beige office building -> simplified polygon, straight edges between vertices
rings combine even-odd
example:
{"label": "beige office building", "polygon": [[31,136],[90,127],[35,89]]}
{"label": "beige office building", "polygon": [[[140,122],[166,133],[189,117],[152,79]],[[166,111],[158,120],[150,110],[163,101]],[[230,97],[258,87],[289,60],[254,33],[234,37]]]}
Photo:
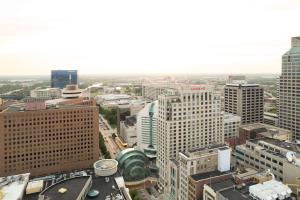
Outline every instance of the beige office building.
{"label": "beige office building", "polygon": [[257,84],[227,84],[225,87],[225,112],[230,113],[237,115],[241,117],[241,124],[246,124],[259,122],[263,122],[264,118],[264,91],[263,87]]}
{"label": "beige office building", "polygon": [[257,170],[266,170],[270,169],[273,174],[274,174],[276,179],[281,181],[287,184],[300,184],[299,180],[300,176],[300,153],[298,144],[283,141],[271,138],[265,138],[261,139],[248,140],[244,145],[236,146],[236,150],[234,153],[236,160],[236,166],[240,168],[251,167]]}
{"label": "beige office building", "polygon": [[[98,110],[97,106],[87,105],[67,105],[68,103],[56,105],[50,105],[46,106],[45,102],[37,101],[30,101],[25,104],[19,104],[11,105],[5,109],[0,114],[0,176],[4,176],[23,173],[30,172],[32,176],[36,176],[59,172],[91,167],[94,162],[99,159],[99,133]],[[91,104],[83,100],[81,104]],[[80,104],[77,99],[75,104]]]}
{"label": "beige office building", "polygon": [[159,168],[159,186],[162,191],[168,191],[170,186],[170,160],[174,159],[178,160],[179,156],[179,152],[184,152],[193,149],[204,147],[213,144],[219,144],[224,142],[223,127],[223,114],[221,113],[220,96],[215,94],[209,86],[189,85],[182,85],[174,90],[159,96],[158,105],[158,118],[157,141],[157,165]]}

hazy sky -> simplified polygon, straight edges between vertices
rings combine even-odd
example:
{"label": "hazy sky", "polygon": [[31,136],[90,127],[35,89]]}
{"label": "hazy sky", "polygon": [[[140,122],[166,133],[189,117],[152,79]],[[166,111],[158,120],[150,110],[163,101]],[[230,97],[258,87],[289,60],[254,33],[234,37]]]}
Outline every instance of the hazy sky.
{"label": "hazy sky", "polygon": [[290,48],[290,37],[300,35],[300,0],[184,0],[180,1],[150,0],[108,0],[104,1],[98,0],[0,0],[0,75],[27,74],[33,75],[40,74],[49,74],[51,69],[78,69],[80,74],[177,73],[191,74],[196,73],[278,73],[281,69],[281,55]]}

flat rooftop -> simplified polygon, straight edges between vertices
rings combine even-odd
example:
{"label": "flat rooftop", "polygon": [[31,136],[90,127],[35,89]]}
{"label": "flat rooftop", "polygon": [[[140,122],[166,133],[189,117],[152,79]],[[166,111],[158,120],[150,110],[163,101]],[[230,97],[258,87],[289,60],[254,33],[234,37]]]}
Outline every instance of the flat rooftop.
{"label": "flat rooftop", "polygon": [[[42,192],[43,193],[40,194],[45,196],[47,200],[66,200],[77,199],[85,185],[88,181],[90,177],[91,176],[84,176],[80,177],[77,177],[65,180],[62,181],[51,186]],[[61,188],[65,188],[67,191],[64,193],[63,194],[58,192],[59,188],[60,190]]]}
{"label": "flat rooftop", "polygon": [[[95,177],[94,172],[91,168],[88,172],[88,175],[92,176],[92,183],[91,190],[98,190],[100,194],[96,197],[92,198],[86,197],[85,200],[106,200],[108,195],[109,197],[112,193],[114,195],[118,195],[116,194],[122,195],[122,194],[116,183],[115,178],[121,176],[118,172],[114,175],[109,177],[108,181],[103,177]],[[52,189],[48,191],[49,192],[44,194],[50,194],[52,198],[51,200],[55,199],[56,200],[68,200],[77,199],[72,197],[77,197],[87,179],[86,178],[80,179],[82,177],[90,177],[88,176],[82,176],[77,178],[80,178],[66,183],[59,184]],[[59,198],[60,196],[55,194],[60,194],[57,192],[60,187],[70,188],[68,189],[69,195],[63,198]],[[38,200],[38,197],[39,193],[34,193],[36,194],[24,195],[24,196],[23,200]],[[52,180],[46,180],[48,181],[44,181],[44,187],[47,186],[47,188],[52,184]],[[54,177],[58,177],[61,175],[59,174]],[[65,192],[65,194],[61,195],[62,196],[66,194]],[[67,177],[69,176],[68,174]]]}
{"label": "flat rooftop", "polygon": [[275,146],[282,147],[280,148],[286,149],[290,151],[293,151],[297,153],[300,153],[300,144],[292,143],[279,140],[271,138],[263,138],[259,139],[253,139],[248,141],[256,144],[257,144],[261,141],[271,144]]}
{"label": "flat rooftop", "polygon": [[286,133],[291,133],[291,131],[286,129],[281,128],[274,126],[262,123],[252,123],[254,124],[249,124],[240,126],[240,128],[249,131],[256,131],[256,130],[260,133],[267,133],[271,134],[273,133],[279,135],[288,134]]}
{"label": "flat rooftop", "polygon": [[196,181],[212,178],[216,177],[230,174],[235,173],[232,171],[221,172],[217,170],[214,171],[205,173],[202,173],[191,175],[191,178]]}
{"label": "flat rooftop", "polygon": [[2,113],[9,112],[31,112],[40,111],[51,110],[68,109],[72,109],[85,108],[90,107],[92,106],[82,105],[73,105],[59,104],[57,107],[53,105],[51,106],[47,105],[46,109],[29,110],[25,110],[25,103],[17,103],[19,104],[15,104],[11,105],[4,110],[3,109]]}
{"label": "flat rooftop", "polygon": [[29,173],[25,174],[21,174],[12,176],[2,177],[0,179],[0,191],[5,195],[1,198],[0,199],[3,200],[15,200],[22,199],[23,193],[26,188],[29,178]]}
{"label": "flat rooftop", "polygon": [[261,85],[257,84],[236,84],[238,83],[234,84],[236,83],[232,83],[230,84],[226,84],[226,86],[237,87],[258,87]]}
{"label": "flat rooftop", "polygon": [[197,152],[200,152],[206,150],[220,149],[228,146],[225,144],[214,144],[206,147],[191,149],[187,151],[183,152],[180,153],[182,153],[188,157],[190,156],[189,154]]}

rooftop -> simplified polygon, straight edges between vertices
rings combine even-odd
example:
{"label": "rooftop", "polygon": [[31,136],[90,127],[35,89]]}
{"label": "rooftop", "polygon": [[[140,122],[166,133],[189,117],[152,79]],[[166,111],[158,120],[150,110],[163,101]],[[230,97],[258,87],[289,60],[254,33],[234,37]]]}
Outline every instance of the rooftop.
{"label": "rooftop", "polygon": [[191,175],[191,178],[196,181],[202,180],[215,177],[231,174],[235,173],[232,171],[221,172],[217,170],[214,171],[209,172],[205,173],[202,173]]}
{"label": "rooftop", "polygon": [[[90,176],[92,177],[92,185],[90,190],[95,190],[99,191],[99,195],[91,199],[96,200],[106,200],[111,194],[116,195],[122,196],[122,192],[121,192],[115,179],[121,175],[117,172],[115,175],[106,177],[95,177],[94,170],[90,169],[86,171],[89,175],[87,176],[83,173],[84,176],[80,176],[73,180],[67,179],[63,182],[57,182],[58,185],[53,185],[54,187],[47,191],[48,190],[44,188],[45,194],[50,195],[51,199],[59,200],[68,200],[77,199],[72,197],[77,197],[82,188],[87,181]],[[53,178],[48,177],[55,177],[54,180],[60,178],[61,174],[51,175],[47,177],[38,177],[38,179],[45,178],[44,183],[44,187],[50,188],[49,186],[53,184]],[[36,194],[25,195],[23,199],[26,200],[38,200],[39,193],[34,193]],[[62,187],[67,189],[67,192],[63,194],[57,193],[58,189],[62,188]],[[86,197],[85,200],[89,200],[92,198]],[[66,177],[70,177],[68,173]]]}
{"label": "rooftop", "polygon": [[281,148],[285,149],[289,151],[293,151],[297,153],[300,153],[300,144],[288,142],[283,141],[271,138],[264,138],[260,139],[256,139],[250,140],[248,141],[256,144],[259,144],[261,141],[264,142],[268,143]]}
{"label": "rooftop", "polygon": [[[77,199],[86,184],[88,184],[88,182],[91,177],[89,176],[84,176],[80,177],[76,177],[69,179],[64,180],[53,185],[45,189],[40,195],[44,195],[48,200],[64,200]],[[58,190],[62,188],[66,188],[66,192],[62,193],[58,192],[60,191]]]}
{"label": "rooftop", "polygon": [[1,199],[1,195],[0,194],[0,199],[3,200],[17,200],[22,199],[24,191],[25,191],[29,178],[29,173],[25,174],[21,174],[12,176],[2,177],[0,179],[0,193],[4,195]]}
{"label": "rooftop", "polygon": [[291,133],[291,131],[286,129],[281,128],[274,126],[262,123],[252,123],[254,124],[241,125],[240,128],[249,131],[258,131],[260,133],[265,133],[267,137],[268,136],[271,136],[271,134],[282,135],[284,135],[288,133]]}
{"label": "rooftop", "polygon": [[243,84],[236,84],[232,83],[230,84],[226,84],[226,86],[235,87],[258,87],[261,85],[257,84],[247,84],[249,83]]}
{"label": "rooftop", "polygon": [[[215,149],[218,149],[222,147],[227,147],[227,145],[223,144],[214,144],[206,147],[191,149],[187,151],[183,152],[180,153],[182,153],[186,156],[188,157],[192,155],[189,155],[193,153],[198,153],[202,155],[202,154],[206,154],[207,152],[208,151]],[[205,151],[206,149],[207,151]]]}

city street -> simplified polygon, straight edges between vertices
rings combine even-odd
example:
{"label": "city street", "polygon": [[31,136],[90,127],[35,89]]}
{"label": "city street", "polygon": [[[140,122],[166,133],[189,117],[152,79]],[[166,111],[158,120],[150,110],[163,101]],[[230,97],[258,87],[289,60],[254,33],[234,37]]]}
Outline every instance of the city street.
{"label": "city street", "polygon": [[102,115],[99,115],[99,130],[100,132],[103,136],[105,143],[106,146],[108,151],[109,151],[112,158],[115,158],[116,156],[121,150],[115,142],[113,138],[112,137],[112,133],[113,135],[114,131],[110,126],[106,120],[104,119]]}

